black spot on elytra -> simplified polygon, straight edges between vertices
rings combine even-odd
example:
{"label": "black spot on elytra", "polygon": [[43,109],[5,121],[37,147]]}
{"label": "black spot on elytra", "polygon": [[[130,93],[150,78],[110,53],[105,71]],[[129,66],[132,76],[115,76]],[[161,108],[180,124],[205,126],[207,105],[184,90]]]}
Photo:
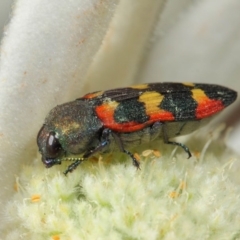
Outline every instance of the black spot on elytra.
{"label": "black spot on elytra", "polygon": [[126,100],[120,103],[116,109],[114,115],[114,120],[118,123],[125,123],[133,121],[139,123],[143,123],[145,122],[150,118],[146,115],[145,110],[144,103],[138,102],[137,99],[128,99],[130,100]]}
{"label": "black spot on elytra", "polygon": [[194,120],[195,118],[195,111],[197,106],[197,102],[192,98],[192,94],[190,90],[188,91],[183,91],[185,92],[177,91],[179,92],[166,93],[164,94],[164,98],[159,107],[164,110],[171,112],[174,116],[176,121],[190,120]]}
{"label": "black spot on elytra", "polygon": [[207,97],[214,100],[218,100],[222,101],[223,105],[226,107],[228,106],[236,100],[237,96],[237,92],[228,88],[221,86],[217,85],[205,84],[196,84],[195,87],[200,89],[203,90]]}

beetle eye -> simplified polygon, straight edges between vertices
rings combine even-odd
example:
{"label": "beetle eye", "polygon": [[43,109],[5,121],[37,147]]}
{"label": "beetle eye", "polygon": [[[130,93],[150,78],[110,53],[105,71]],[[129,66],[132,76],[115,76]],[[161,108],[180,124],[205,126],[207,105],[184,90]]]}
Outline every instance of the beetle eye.
{"label": "beetle eye", "polygon": [[62,151],[62,148],[56,135],[55,132],[50,132],[48,138],[47,137],[46,148],[46,153],[48,154],[46,154],[48,158],[55,158],[59,156]]}

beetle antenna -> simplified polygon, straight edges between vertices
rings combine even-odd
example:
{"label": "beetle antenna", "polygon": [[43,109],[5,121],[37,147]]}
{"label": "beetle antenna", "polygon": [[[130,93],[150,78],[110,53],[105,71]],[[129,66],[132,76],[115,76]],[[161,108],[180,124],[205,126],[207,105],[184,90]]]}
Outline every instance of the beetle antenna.
{"label": "beetle antenna", "polygon": [[73,162],[78,161],[83,161],[87,159],[82,157],[81,158],[71,157],[65,157],[60,160],[62,161],[75,161]]}

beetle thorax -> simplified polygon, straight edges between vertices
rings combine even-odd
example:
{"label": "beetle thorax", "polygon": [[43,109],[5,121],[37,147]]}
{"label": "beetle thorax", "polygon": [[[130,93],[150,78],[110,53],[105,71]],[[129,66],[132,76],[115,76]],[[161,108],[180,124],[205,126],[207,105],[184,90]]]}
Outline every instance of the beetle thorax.
{"label": "beetle thorax", "polygon": [[91,106],[89,102],[77,100],[67,104],[60,105],[51,110],[51,111],[46,119],[45,123],[49,130],[50,131],[55,131],[58,135],[59,140],[62,146],[66,153],[70,153],[74,154],[83,153],[87,148],[90,143],[95,139],[99,132],[102,127],[101,123],[94,113],[93,106]]}

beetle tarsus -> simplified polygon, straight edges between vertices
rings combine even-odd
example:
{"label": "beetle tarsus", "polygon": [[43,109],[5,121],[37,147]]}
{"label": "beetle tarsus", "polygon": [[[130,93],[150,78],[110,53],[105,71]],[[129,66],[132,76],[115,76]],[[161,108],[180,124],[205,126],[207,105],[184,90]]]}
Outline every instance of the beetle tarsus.
{"label": "beetle tarsus", "polygon": [[65,176],[66,175],[70,172],[71,172],[77,168],[79,164],[80,165],[83,161],[84,160],[76,160],[76,161],[69,165],[66,171],[64,171]]}
{"label": "beetle tarsus", "polygon": [[188,159],[191,158],[192,155],[189,149],[186,145],[183,144],[178,142],[170,141],[168,139],[167,132],[165,128],[165,125],[163,125],[163,139],[165,144],[168,144],[180,146],[188,155]]}
{"label": "beetle tarsus", "polygon": [[137,162],[137,160],[132,153],[127,150],[123,147],[123,144],[120,138],[119,137],[116,133],[112,133],[112,135],[116,143],[120,150],[121,151],[125,153],[126,154],[131,157],[133,165],[138,169],[140,169],[140,164],[138,160]]}
{"label": "beetle tarsus", "polygon": [[188,159],[191,158],[192,155],[189,149],[186,145],[183,144],[178,142],[168,141],[164,143],[169,144],[180,146],[188,155]]}
{"label": "beetle tarsus", "polygon": [[132,153],[124,149],[123,148],[123,152],[130,156],[132,160],[133,165],[138,169],[140,169],[140,164],[138,160],[136,159]]}

